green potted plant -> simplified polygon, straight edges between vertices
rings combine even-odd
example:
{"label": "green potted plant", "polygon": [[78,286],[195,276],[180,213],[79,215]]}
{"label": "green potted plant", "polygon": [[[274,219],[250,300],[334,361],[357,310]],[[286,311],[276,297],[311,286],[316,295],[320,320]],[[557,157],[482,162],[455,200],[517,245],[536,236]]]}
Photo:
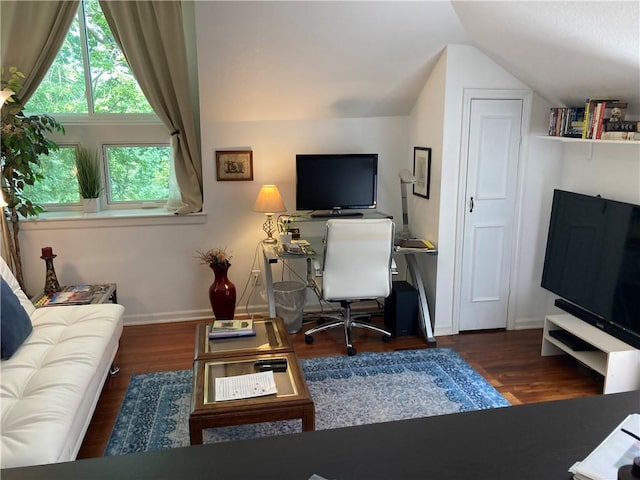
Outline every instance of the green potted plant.
{"label": "green potted plant", "polygon": [[75,165],[80,195],[82,199],[83,209],[84,213],[94,213],[100,210],[99,199],[102,189],[102,182],[100,168],[100,164],[97,152],[93,149],[81,146],[76,151]]}
{"label": "green potted plant", "polygon": [[26,116],[23,111],[23,105],[19,94],[24,76],[16,67],[10,67],[6,73],[3,67],[0,71],[1,80],[0,89],[14,92],[1,107],[1,143],[0,164],[1,170],[0,185],[11,222],[11,238],[5,238],[11,253],[14,274],[20,285],[24,289],[19,239],[19,215],[24,217],[37,216],[44,209],[25,196],[23,189],[25,185],[32,185],[43,178],[39,172],[40,156],[49,154],[49,152],[58,150],[57,144],[48,138],[46,134],[56,131],[64,133],[64,127],[52,117],[45,114]]}

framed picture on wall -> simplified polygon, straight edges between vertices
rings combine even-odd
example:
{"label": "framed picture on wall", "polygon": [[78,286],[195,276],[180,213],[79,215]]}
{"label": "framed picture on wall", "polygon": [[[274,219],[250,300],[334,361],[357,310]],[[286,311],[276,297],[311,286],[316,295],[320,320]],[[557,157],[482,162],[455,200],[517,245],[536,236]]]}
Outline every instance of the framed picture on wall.
{"label": "framed picture on wall", "polygon": [[416,180],[413,186],[413,194],[424,198],[429,199],[430,193],[431,160],[431,148],[425,147],[414,147],[414,157],[413,174]]}
{"label": "framed picture on wall", "polygon": [[218,181],[253,181],[253,159],[251,150],[230,150],[228,151],[216,151],[216,173]]}

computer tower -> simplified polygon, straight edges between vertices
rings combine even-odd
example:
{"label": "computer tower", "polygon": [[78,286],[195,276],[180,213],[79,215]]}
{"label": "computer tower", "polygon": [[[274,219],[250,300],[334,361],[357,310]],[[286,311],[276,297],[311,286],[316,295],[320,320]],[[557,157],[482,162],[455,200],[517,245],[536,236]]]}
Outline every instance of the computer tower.
{"label": "computer tower", "polygon": [[391,332],[393,336],[409,336],[418,334],[418,291],[406,281],[394,281],[392,284],[392,292],[385,302],[384,315],[384,323],[386,328]]}

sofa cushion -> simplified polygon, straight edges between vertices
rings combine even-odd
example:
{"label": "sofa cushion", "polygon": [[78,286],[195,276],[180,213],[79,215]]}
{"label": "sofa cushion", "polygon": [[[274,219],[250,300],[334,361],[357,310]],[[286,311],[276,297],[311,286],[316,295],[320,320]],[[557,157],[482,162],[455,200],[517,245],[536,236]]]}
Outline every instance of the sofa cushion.
{"label": "sofa cushion", "polygon": [[33,332],[11,359],[0,362],[0,403],[1,407],[0,450],[0,467],[5,468],[73,460],[95,407],[104,380],[116,350],[122,330],[124,307],[116,304],[97,304],[99,305],[60,306],[37,309],[32,316]]}
{"label": "sofa cushion", "polygon": [[10,359],[32,331],[32,326],[30,318],[11,288],[3,278],[0,278],[0,358],[5,359]]}
{"label": "sofa cushion", "polygon": [[6,263],[4,259],[0,256],[0,276],[5,280],[24,308],[30,317],[35,312],[36,308],[23,291],[9,267]]}

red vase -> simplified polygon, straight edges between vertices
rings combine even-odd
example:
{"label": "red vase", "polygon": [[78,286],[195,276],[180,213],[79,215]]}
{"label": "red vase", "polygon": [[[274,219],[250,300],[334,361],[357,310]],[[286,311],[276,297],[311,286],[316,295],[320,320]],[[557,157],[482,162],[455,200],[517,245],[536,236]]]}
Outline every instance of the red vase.
{"label": "red vase", "polygon": [[236,299],[236,290],[235,286],[228,278],[227,273],[229,266],[211,264],[210,266],[214,272],[215,278],[209,289],[209,296],[210,302],[215,318],[218,320],[234,319]]}

